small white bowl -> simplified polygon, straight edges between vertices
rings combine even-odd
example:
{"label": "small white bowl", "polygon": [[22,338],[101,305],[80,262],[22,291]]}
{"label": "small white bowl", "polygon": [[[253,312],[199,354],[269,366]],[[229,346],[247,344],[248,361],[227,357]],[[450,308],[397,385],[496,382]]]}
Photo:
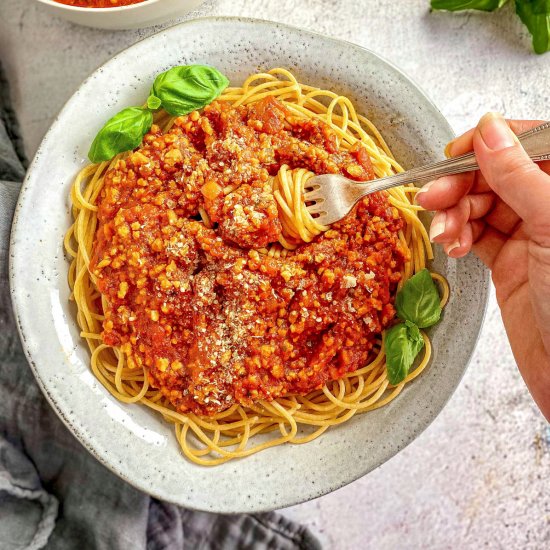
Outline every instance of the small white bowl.
{"label": "small white bowl", "polygon": [[57,16],[81,25],[106,29],[115,30],[139,28],[161,23],[177,16],[184,15],[202,4],[205,0],[150,0],[126,6],[109,8],[87,8],[70,6],[51,0],[38,0],[50,14]]}

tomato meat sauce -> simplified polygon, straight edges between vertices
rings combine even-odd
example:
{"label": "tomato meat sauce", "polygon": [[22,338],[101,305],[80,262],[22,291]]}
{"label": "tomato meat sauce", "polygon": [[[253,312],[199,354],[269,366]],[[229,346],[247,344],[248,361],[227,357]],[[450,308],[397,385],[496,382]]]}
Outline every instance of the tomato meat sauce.
{"label": "tomato meat sauce", "polygon": [[395,316],[393,298],[405,255],[397,234],[404,224],[384,192],[364,198],[350,215],[308,244],[303,244],[284,258],[270,257],[257,250],[276,242],[281,234],[277,205],[271,190],[271,179],[283,164],[322,173],[342,173],[359,181],[374,178],[369,156],[360,144],[349,152],[338,150],[335,132],[324,122],[296,117],[274,98],[267,98],[256,103],[236,108],[223,101],[214,102],[202,111],[177,118],[168,132],[154,125],[139,148],[107,172],[98,201],[98,226],[90,265],[100,291],[107,299],[102,337],[108,345],[121,347],[130,368],[144,367],[152,384],[180,411],[212,416],[236,403],[248,406],[260,400],[271,400],[289,394],[306,394],[367,364],[376,340]]}
{"label": "tomato meat sauce", "polygon": [[106,8],[126,6],[139,3],[146,1],[147,0],[54,0],[57,2],[63,4],[77,7],[90,8]]}

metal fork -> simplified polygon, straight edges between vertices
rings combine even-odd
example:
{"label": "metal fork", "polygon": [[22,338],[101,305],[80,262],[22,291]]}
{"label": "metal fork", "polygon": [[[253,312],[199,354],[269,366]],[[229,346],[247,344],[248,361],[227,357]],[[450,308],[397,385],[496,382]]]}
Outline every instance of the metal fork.
{"label": "metal fork", "polygon": [[[424,183],[446,175],[452,175],[477,170],[478,167],[474,153],[467,154],[409,170],[398,174],[365,182],[357,182],[336,174],[327,174],[313,177],[307,183],[304,196],[308,211],[314,216],[316,222],[325,225],[329,225],[345,217],[359,200],[369,194],[410,183]],[[520,142],[527,153],[534,161],[550,160],[550,121],[545,123],[517,136]]]}

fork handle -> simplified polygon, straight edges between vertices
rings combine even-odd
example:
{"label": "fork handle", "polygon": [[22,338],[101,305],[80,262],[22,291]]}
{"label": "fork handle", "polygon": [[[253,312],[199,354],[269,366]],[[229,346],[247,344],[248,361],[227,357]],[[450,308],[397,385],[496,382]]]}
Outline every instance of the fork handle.
{"label": "fork handle", "polygon": [[[387,189],[412,182],[427,182],[446,175],[451,175],[478,170],[478,166],[474,152],[451,158],[442,161],[427,165],[373,181],[366,194]],[[550,159],[550,122],[546,122],[517,136],[519,141],[530,158],[536,162]]]}

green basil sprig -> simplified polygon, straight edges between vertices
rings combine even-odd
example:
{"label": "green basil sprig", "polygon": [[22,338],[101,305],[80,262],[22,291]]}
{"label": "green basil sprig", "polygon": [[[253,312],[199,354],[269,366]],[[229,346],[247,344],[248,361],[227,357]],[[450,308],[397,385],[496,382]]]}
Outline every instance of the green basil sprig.
{"label": "green basil sprig", "polygon": [[416,357],[424,346],[424,341],[418,327],[426,328],[438,322],[441,315],[440,297],[436,286],[428,270],[423,269],[408,280],[396,296],[396,308],[398,316],[405,323],[400,323],[385,332],[384,341],[388,381],[394,385],[399,383],[405,379]]}
{"label": "green basil sprig", "polygon": [[163,107],[171,116],[179,116],[204,107],[210,103],[220,95],[229,83],[228,79],[215,68],[202,65],[188,65],[175,67],[157,76],[153,85],[145,107],[131,107],[124,109],[107,121],[95,138],[88,153],[89,159],[95,163],[109,160],[118,154],[138,147],[153,123],[153,111]]}
{"label": "green basil sprig", "polygon": [[532,36],[533,49],[536,53],[541,54],[550,50],[550,0],[516,0],[516,12],[529,31]]}
{"label": "green basil sprig", "polygon": [[386,356],[386,364],[388,381],[394,385],[399,384],[407,375],[416,357],[424,346],[424,341],[417,326],[409,321],[396,325],[385,332],[384,341]]}
{"label": "green basil sprig", "polygon": [[[536,53],[541,54],[550,51],[550,0],[515,0],[515,4],[516,12],[529,31],[532,36],[533,49]],[[472,10],[493,11],[502,7],[509,0],[431,0],[431,8],[435,10],[444,10],[451,11]]]}
{"label": "green basil sprig", "polygon": [[228,79],[215,68],[199,65],[191,65],[189,66],[178,66],[158,75],[152,87],[148,101],[148,105],[152,102],[161,104],[168,113],[174,116],[180,116],[201,108],[210,103],[229,85]]}
{"label": "green basil sprig", "polygon": [[436,286],[432,278],[430,273],[427,269],[423,269],[408,280],[397,295],[395,304],[399,319],[410,321],[415,324],[420,328],[426,328],[438,322],[441,314],[440,299]]}
{"label": "green basil sprig", "polygon": [[431,6],[433,9],[451,11],[472,10],[493,11],[503,6],[508,0],[431,0]]}
{"label": "green basil sprig", "polygon": [[138,107],[130,107],[122,110],[108,121],[99,132],[92,143],[88,155],[89,159],[95,163],[109,160],[121,152],[133,149],[139,146],[144,136],[150,128],[153,122],[153,116],[150,110]]}

